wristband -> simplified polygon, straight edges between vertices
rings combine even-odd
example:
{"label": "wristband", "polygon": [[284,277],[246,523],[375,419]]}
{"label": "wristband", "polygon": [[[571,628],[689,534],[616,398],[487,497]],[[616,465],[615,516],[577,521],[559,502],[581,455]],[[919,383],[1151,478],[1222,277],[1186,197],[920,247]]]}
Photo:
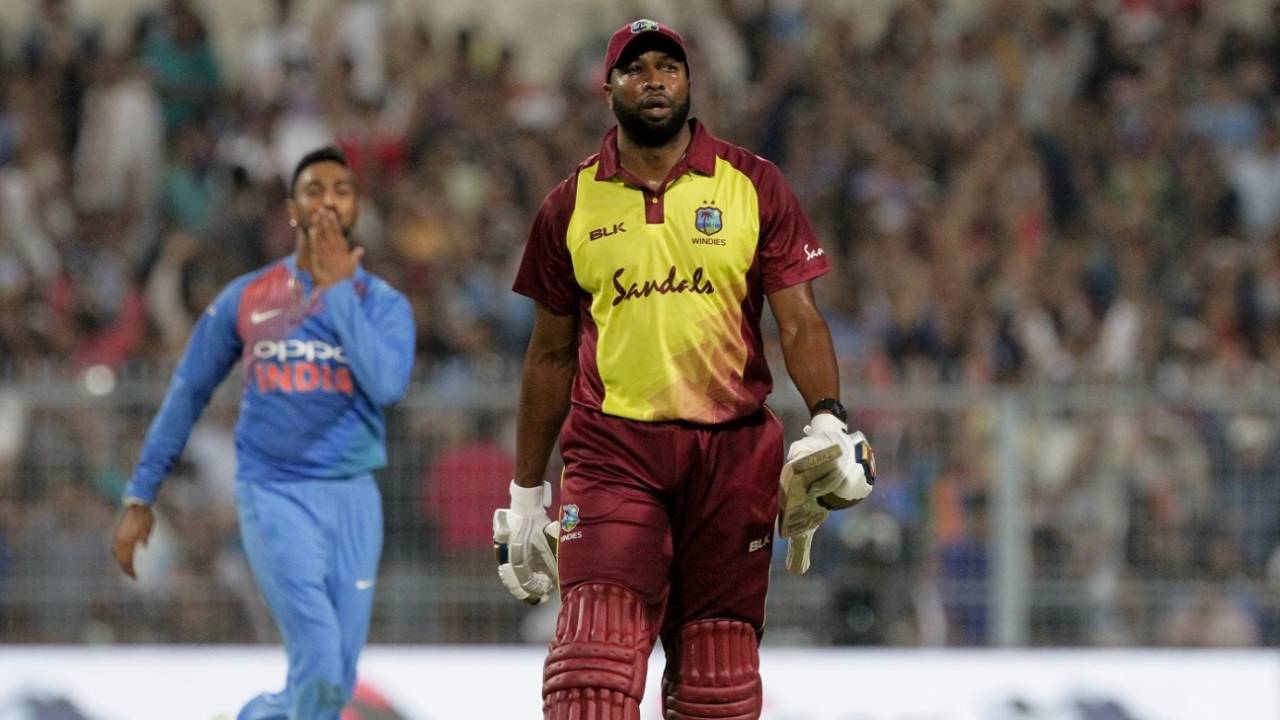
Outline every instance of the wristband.
{"label": "wristband", "polygon": [[519,515],[530,516],[543,514],[543,508],[550,506],[551,494],[550,483],[544,481],[539,487],[527,488],[517,484],[512,479],[510,487],[511,510]]}
{"label": "wristband", "polygon": [[809,408],[811,417],[823,412],[829,413],[838,419],[843,423],[847,424],[848,420],[848,412],[838,398],[828,397],[817,401],[814,405]]}

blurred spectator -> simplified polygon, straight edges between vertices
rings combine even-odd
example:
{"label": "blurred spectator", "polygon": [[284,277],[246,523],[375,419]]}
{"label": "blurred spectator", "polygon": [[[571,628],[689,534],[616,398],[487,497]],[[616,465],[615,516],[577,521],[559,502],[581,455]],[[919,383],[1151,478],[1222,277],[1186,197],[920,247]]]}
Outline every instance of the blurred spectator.
{"label": "blurred spectator", "polygon": [[263,108],[286,101],[291,79],[296,81],[296,74],[308,68],[313,62],[308,29],[298,20],[297,5],[293,0],[275,0],[272,4],[274,11],[271,21],[260,26],[247,43],[245,90],[255,108]]}
{"label": "blurred spectator", "polygon": [[507,487],[493,479],[514,477],[515,463],[513,449],[498,439],[495,419],[487,414],[481,414],[475,418],[472,430],[455,445],[443,448],[422,479],[421,495],[423,516],[436,527],[439,550],[447,556],[459,557],[491,554],[493,545],[491,506],[497,508],[506,496]]}
{"label": "blurred spectator", "polygon": [[173,133],[199,118],[207,117],[216,106],[221,85],[219,66],[209,42],[207,28],[187,0],[169,0],[163,12],[156,17],[142,48],[143,58],[154,79],[162,104],[165,127],[168,132]]}
{"label": "blurred spectator", "polygon": [[112,521],[112,506],[93,496],[85,486],[75,481],[61,480],[56,482],[30,507],[12,552],[18,578],[40,578],[40,585],[29,587],[31,603],[27,607],[28,632],[45,642],[86,642],[95,639],[95,625],[104,619],[96,603],[113,580],[108,549],[102,540]]}
{"label": "blurred spectator", "polygon": [[211,171],[212,142],[205,129],[192,123],[178,129],[174,137],[170,162],[164,173],[163,184],[162,209],[167,224],[182,230],[201,234],[207,231],[216,213],[214,178]]}
{"label": "blurred spectator", "polygon": [[1240,198],[1240,212],[1244,227],[1251,238],[1264,239],[1280,227],[1280,122],[1274,114],[1264,123],[1258,140],[1233,159],[1229,167],[1232,183]]}
{"label": "blurred spectator", "polygon": [[1256,141],[1262,125],[1259,111],[1246,100],[1234,85],[1230,76],[1212,75],[1208,78],[1204,95],[1187,109],[1186,120],[1189,131],[1206,136],[1211,140],[1216,150],[1224,156],[1246,149]]}
{"label": "blurred spectator", "polygon": [[93,78],[86,95],[79,139],[74,158],[75,199],[82,210],[116,212],[128,211],[137,219],[149,218],[159,194],[165,146],[164,129],[160,102],[142,67],[131,57],[108,55],[98,60],[93,69]]}
{"label": "blurred spectator", "polygon": [[334,49],[342,53],[343,59],[350,64],[350,74],[345,83],[345,88],[356,100],[370,103],[380,100],[386,92],[385,37],[387,28],[386,5],[378,0],[344,0],[338,8],[335,26],[337,30],[337,42]]}
{"label": "blurred spectator", "polygon": [[22,48],[23,61],[27,71],[34,80],[42,101],[50,111],[52,126],[47,129],[58,150],[65,153],[75,147],[80,128],[79,119],[89,67],[97,48],[96,35],[77,27],[67,0],[39,0],[37,14],[25,37]]}
{"label": "blurred spectator", "polygon": [[142,294],[136,286],[122,248],[127,227],[116,215],[100,213],[83,217],[79,231],[81,241],[74,244],[65,260],[66,265],[51,289],[51,306],[60,331],[59,342],[68,359],[80,368],[98,365],[120,368],[139,352],[146,330],[146,320]]}
{"label": "blurred spectator", "polygon": [[969,494],[961,500],[962,526],[958,535],[953,540],[939,542],[938,580],[948,619],[948,640],[950,644],[967,645],[984,645],[988,640],[989,609],[987,605],[985,588],[989,572],[989,559],[986,547],[988,531],[986,497],[980,494]]}
{"label": "blurred spectator", "polygon": [[1240,414],[1230,419],[1225,427],[1227,451],[1219,485],[1226,507],[1224,531],[1230,534],[1229,545],[1236,550],[1243,568],[1250,576],[1261,577],[1272,555],[1280,546],[1280,500],[1280,441],[1274,417]]}

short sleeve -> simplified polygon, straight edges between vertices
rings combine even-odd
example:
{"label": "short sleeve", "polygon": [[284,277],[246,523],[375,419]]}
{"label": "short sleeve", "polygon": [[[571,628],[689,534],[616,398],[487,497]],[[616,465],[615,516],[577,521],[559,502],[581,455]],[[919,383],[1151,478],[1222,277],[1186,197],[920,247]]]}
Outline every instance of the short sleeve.
{"label": "short sleeve", "polygon": [[817,278],[830,270],[829,261],[795,195],[776,166],[768,163],[757,185],[761,218],[761,235],[758,253],[761,268],[764,293],[769,294]]}
{"label": "short sleeve", "polygon": [[568,223],[573,211],[573,203],[576,192],[576,175],[556,186],[544,200],[533,223],[513,288],[515,292],[533,299],[559,315],[571,315],[577,312],[581,289],[577,284],[566,240]]}

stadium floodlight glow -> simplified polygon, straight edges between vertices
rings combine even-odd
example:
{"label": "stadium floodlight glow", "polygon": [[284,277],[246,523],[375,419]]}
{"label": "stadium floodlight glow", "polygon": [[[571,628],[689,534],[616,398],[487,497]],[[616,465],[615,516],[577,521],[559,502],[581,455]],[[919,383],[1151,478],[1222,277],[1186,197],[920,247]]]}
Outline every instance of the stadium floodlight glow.
{"label": "stadium floodlight glow", "polygon": [[84,389],[91,395],[100,397],[110,394],[116,386],[116,374],[109,366],[99,364],[91,366],[84,371],[81,380]]}

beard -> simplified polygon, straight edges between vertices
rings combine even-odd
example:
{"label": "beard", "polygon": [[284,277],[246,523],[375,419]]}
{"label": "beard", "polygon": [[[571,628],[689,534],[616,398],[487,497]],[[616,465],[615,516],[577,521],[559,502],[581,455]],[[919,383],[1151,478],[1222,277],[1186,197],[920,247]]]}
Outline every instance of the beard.
{"label": "beard", "polygon": [[619,126],[636,145],[646,148],[656,148],[664,146],[674,139],[686,123],[690,110],[690,98],[687,94],[681,103],[672,106],[672,112],[664,119],[653,121],[644,116],[639,105],[630,106],[615,99],[612,109]]}

